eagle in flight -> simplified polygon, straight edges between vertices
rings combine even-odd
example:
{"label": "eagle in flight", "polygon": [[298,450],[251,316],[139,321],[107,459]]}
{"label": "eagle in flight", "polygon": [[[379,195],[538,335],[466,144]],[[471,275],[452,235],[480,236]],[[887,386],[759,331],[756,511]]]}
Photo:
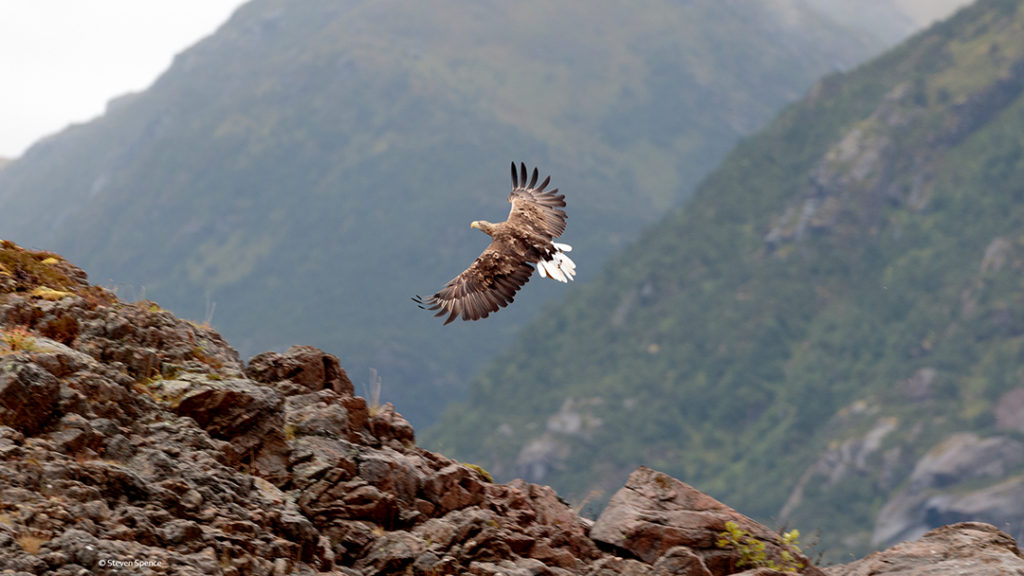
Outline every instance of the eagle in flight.
{"label": "eagle in flight", "polygon": [[574,279],[576,265],[565,253],[572,250],[570,245],[553,242],[565,231],[567,216],[563,209],[566,205],[563,194],[559,194],[557,189],[545,190],[550,181],[550,176],[537,185],[539,172],[535,167],[527,184],[527,166],[521,162],[519,171],[513,161],[511,168],[512,191],[507,196],[512,208],[506,221],[497,223],[481,220],[473,221],[470,226],[492,236],[492,241],[471,266],[450,281],[438,292],[427,298],[416,297],[412,299],[423,309],[437,312],[435,316],[446,316],[445,326],[460,316],[466,321],[484,318],[513,302],[516,292],[529,281],[535,266],[541,277],[547,277],[564,283]]}

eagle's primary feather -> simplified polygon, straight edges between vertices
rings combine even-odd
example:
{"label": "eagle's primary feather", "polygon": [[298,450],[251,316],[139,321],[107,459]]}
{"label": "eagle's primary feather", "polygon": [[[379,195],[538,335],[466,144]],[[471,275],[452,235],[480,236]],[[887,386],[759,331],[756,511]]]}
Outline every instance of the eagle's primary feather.
{"label": "eagle's primary feather", "polygon": [[563,209],[566,205],[563,194],[559,194],[557,189],[545,190],[550,182],[549,176],[538,185],[539,173],[535,167],[530,177],[523,162],[518,169],[513,161],[511,169],[512,189],[508,196],[511,208],[507,221],[496,223],[475,220],[471,225],[492,237],[491,243],[473,263],[470,267],[451,280],[438,292],[427,298],[416,297],[412,299],[422,308],[436,312],[435,316],[447,316],[446,325],[460,316],[465,320],[478,320],[511,303],[519,289],[528,282],[536,264],[539,275],[563,282],[573,280],[575,273],[575,263],[564,253],[572,250],[569,245],[552,242],[565,231],[567,216]]}

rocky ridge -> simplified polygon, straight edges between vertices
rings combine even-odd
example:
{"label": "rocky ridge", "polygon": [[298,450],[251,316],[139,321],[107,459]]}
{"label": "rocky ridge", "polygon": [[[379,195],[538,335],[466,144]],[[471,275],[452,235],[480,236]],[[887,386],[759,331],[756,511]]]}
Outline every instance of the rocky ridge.
{"label": "rocky ridge", "polygon": [[[178,319],[152,302],[124,303],[109,291],[88,284],[84,273],[55,254],[29,251],[7,242],[0,243],[0,574],[318,574],[635,575],[660,574],[769,576],[784,568],[814,575],[825,574],[778,534],[678,480],[646,468],[637,469],[595,523],[581,517],[550,488],[520,481],[496,485],[482,469],[416,447],[414,429],[389,405],[377,406],[353,394],[353,385],[335,357],[309,346],[257,355],[246,365],[213,329]],[[948,527],[939,537],[977,544],[951,548],[942,561],[962,573],[993,564],[1024,572],[1024,561],[1012,538],[990,526],[973,524]],[[871,556],[860,564],[829,568],[828,574],[886,573]],[[722,544],[721,535],[730,521],[742,536],[738,545]]]}

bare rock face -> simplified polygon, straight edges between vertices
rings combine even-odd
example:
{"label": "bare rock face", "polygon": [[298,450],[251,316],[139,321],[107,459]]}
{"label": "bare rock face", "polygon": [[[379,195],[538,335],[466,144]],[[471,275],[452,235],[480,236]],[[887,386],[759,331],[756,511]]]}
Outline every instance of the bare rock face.
{"label": "bare rock face", "polygon": [[824,570],[830,576],[996,576],[1024,574],[1024,558],[1015,541],[1007,534],[988,524],[966,522],[941,527],[927,533],[919,540],[899,544],[887,550],[874,553],[861,560],[844,565],[829,567]]}
{"label": "bare rock face", "polygon": [[[1024,533],[1024,480],[1014,477],[992,485],[991,479],[1007,477],[1007,471],[1024,464],[1024,444],[1008,436],[994,436],[983,438],[973,433],[952,434],[926,454],[917,462],[906,487],[893,495],[879,512],[873,536],[874,544],[891,545],[901,540],[917,538],[938,525],[982,518],[999,523],[1019,538]],[[950,488],[963,486],[955,492]]]}
{"label": "bare rock face", "polygon": [[352,384],[335,357],[311,347],[293,347],[283,354],[261,353],[247,367],[212,329],[177,319],[151,302],[128,304],[85,282],[85,274],[53,254],[30,252],[5,242],[0,247],[0,523],[0,568],[29,574],[154,573],[187,574],[583,574],[597,561],[627,563],[638,574],[651,573],[652,566],[601,551],[587,533],[589,526],[548,488],[520,482],[495,485],[485,472],[416,447],[413,428],[391,405],[373,406],[353,395]]}
{"label": "bare rock face", "polygon": [[176,414],[190,417],[214,438],[227,441],[231,447],[224,454],[227,462],[236,465],[246,461],[261,477],[283,481],[288,477],[287,464],[289,450],[284,437],[283,400],[274,389],[245,379],[229,379],[204,382],[188,388],[173,409]]}
{"label": "bare rock face", "polygon": [[766,557],[781,565],[783,551],[793,554],[803,568],[803,574],[822,574],[808,559],[785,546],[779,535],[696,489],[663,473],[642,466],[631,474],[625,486],[616,493],[589,533],[594,540],[623,549],[648,563],[687,566],[682,573],[695,575],[730,574],[743,563],[735,550],[717,544],[729,521],[751,537],[765,544]]}

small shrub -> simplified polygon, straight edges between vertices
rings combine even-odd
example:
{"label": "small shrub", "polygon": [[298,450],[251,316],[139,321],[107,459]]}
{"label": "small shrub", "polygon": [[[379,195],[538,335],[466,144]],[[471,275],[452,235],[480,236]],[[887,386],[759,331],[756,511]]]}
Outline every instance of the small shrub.
{"label": "small shrub", "polygon": [[31,351],[36,350],[35,339],[31,333],[25,328],[19,326],[0,332],[0,353],[14,353],[24,351]]}
{"label": "small shrub", "polygon": [[479,465],[464,462],[462,465],[474,471],[489,483],[493,483],[494,481],[493,476],[489,472]]}
{"label": "small shrub", "polygon": [[804,566],[796,557],[801,551],[798,544],[799,532],[795,529],[782,534],[781,549],[778,563],[766,555],[766,543],[753,537],[734,522],[730,521],[725,524],[726,531],[719,534],[716,545],[721,548],[732,548],[740,557],[735,566],[737,568],[759,568],[763,567],[783,572],[798,573]]}

